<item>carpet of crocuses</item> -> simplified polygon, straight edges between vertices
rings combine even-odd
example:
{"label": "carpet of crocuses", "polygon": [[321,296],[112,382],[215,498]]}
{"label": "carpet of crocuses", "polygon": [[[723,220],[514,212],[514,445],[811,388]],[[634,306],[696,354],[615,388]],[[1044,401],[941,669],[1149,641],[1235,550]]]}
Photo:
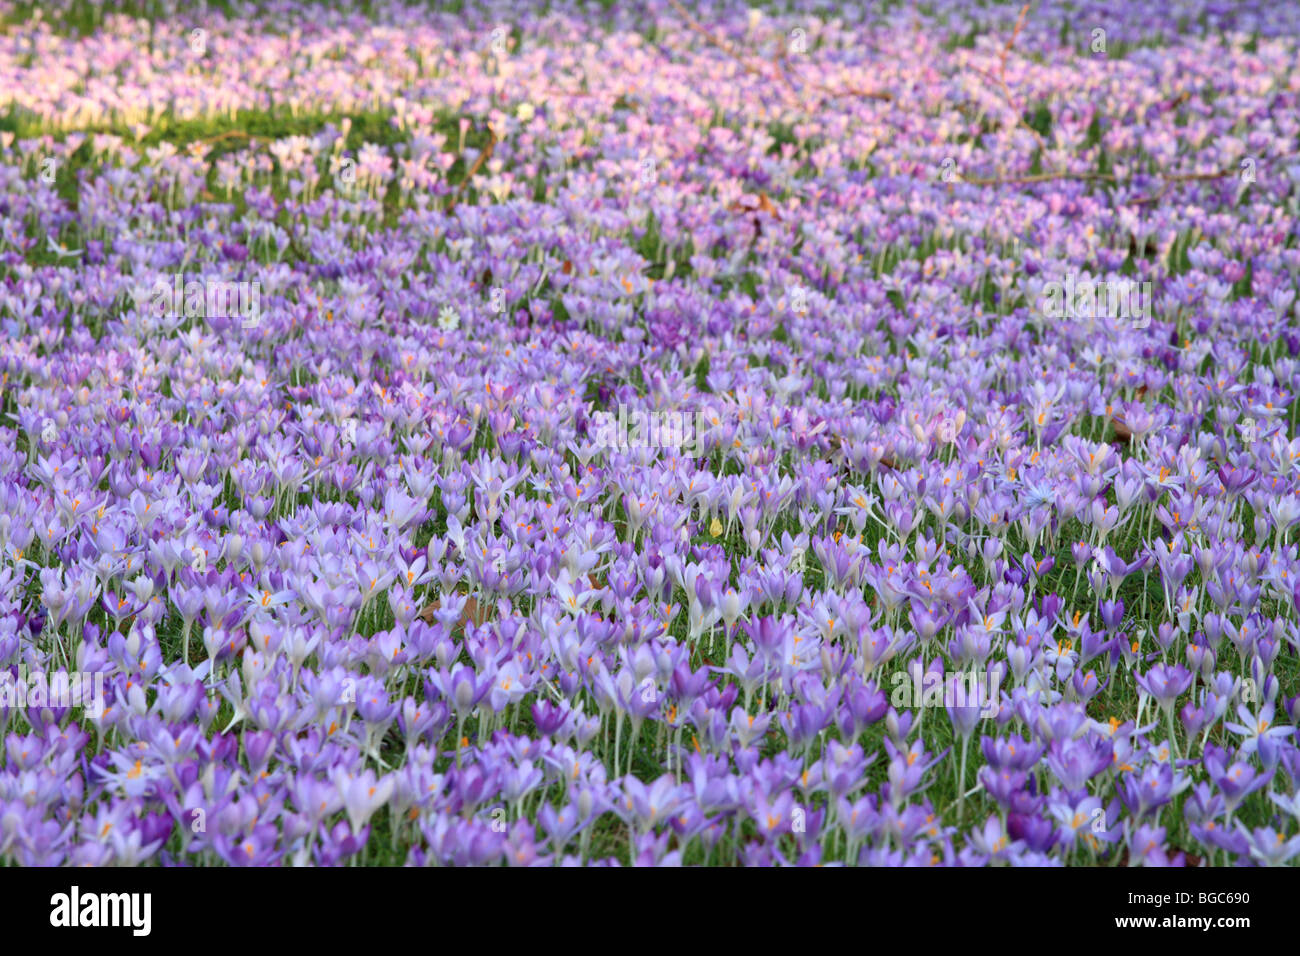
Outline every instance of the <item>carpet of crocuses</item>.
{"label": "carpet of crocuses", "polygon": [[1283,865],[1300,861],[1300,440],[1294,438],[1300,385],[1300,5],[1290,2],[795,4],[504,2],[493,4],[85,3],[0,3],[0,863],[29,865]]}

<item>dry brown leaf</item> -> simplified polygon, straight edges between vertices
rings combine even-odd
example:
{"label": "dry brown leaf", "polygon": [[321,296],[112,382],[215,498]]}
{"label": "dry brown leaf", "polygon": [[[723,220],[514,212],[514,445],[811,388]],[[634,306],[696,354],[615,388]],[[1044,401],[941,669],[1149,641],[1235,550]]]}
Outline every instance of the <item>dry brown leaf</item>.
{"label": "dry brown leaf", "polygon": [[462,627],[467,620],[472,620],[475,625],[482,625],[491,618],[494,608],[490,603],[480,603],[473,596],[467,600],[460,623]]}
{"label": "dry brown leaf", "polygon": [[[467,622],[472,621],[476,626],[480,626],[492,617],[493,606],[487,603],[481,604],[474,596],[469,596],[466,601],[456,625],[452,630],[454,632],[463,629]],[[441,606],[440,600],[436,599],[420,611],[418,616],[431,625],[435,620],[435,612],[439,610]]]}
{"label": "dry brown leaf", "polygon": [[744,200],[755,198],[751,193],[729,205],[728,210],[735,213],[756,215],[760,212],[765,212],[780,221],[780,214],[778,208],[765,192],[758,192],[757,197],[757,205],[748,205]]}

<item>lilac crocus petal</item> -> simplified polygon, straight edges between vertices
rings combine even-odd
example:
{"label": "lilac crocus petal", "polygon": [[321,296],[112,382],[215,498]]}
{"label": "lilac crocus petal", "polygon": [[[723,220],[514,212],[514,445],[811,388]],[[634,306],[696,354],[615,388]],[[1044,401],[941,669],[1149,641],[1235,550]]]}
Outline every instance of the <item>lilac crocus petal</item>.
{"label": "lilac crocus petal", "polygon": [[399,4],[364,4],[343,16],[300,1],[186,6],[127,31],[113,17],[78,18],[68,4],[10,4],[0,163],[0,865],[557,865],[1234,866],[1295,864],[1300,815],[1295,658],[1300,649],[1300,442],[1292,427],[1300,382],[1294,68],[1300,49],[1300,3],[1147,5],[1083,28],[1019,7],[911,4],[906,16],[821,18],[723,0],[691,22],[675,0],[618,10],[521,0],[502,24],[468,4],[413,16]]}

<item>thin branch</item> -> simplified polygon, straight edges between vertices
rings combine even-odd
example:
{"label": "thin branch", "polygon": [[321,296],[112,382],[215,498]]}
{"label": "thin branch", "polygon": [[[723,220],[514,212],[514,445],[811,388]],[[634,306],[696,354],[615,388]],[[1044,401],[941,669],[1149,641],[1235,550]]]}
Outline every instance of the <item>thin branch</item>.
{"label": "thin branch", "polygon": [[1005,75],[1007,60],[1012,49],[1023,27],[1031,4],[1027,3],[1023,5],[1012,33],[1000,56],[1000,63],[999,78],[1005,89]]}
{"label": "thin branch", "polygon": [[960,182],[970,185],[989,186],[1012,184],[1029,184],[1056,181],[1092,181],[1096,180],[1116,182],[1119,178],[1112,174],[1093,172],[1072,173],[1067,171],[1052,172],[987,178],[961,178]]}
{"label": "thin branch", "polygon": [[452,209],[460,200],[474,177],[493,154],[497,139],[495,130],[488,124],[489,139],[486,146],[468,170],[449,201],[448,210]]}
{"label": "thin branch", "polygon": [[192,141],[201,143],[210,144],[215,143],[228,138],[246,138],[252,143],[257,143],[257,138],[242,130],[230,130],[225,132],[204,138],[199,138]]}
{"label": "thin branch", "polygon": [[[833,88],[818,83],[799,76],[800,81],[805,85],[832,98],[848,97],[874,100],[882,102],[892,102],[894,98],[893,94],[886,91],[868,90],[853,86],[844,86]],[[778,58],[777,68],[782,80],[789,86],[794,89],[787,69],[792,65],[788,57],[783,54]]]}
{"label": "thin branch", "polygon": [[[968,185],[991,186],[1017,184],[1030,184],[1057,181],[1100,181],[1124,185],[1130,184],[1140,178],[1155,178],[1163,181],[1160,190],[1149,196],[1131,200],[1136,205],[1144,205],[1159,201],[1175,183],[1216,181],[1238,173],[1239,165],[1229,165],[1216,170],[1197,172],[1158,171],[1149,173],[1140,173],[1122,178],[1112,173],[1090,172],[1073,173],[1062,171],[1001,177],[964,179],[959,180]],[[1266,165],[1296,156],[1300,151],[1294,150],[1259,160],[1259,165]]]}
{"label": "thin branch", "polygon": [[971,69],[997,84],[1004,99],[1015,115],[1017,124],[1027,130],[1033,137],[1042,151],[1046,152],[1047,145],[1042,135],[1025,120],[1022,105],[1016,102],[1006,81],[1005,76],[1008,58],[1023,28],[1031,4],[1027,3],[1022,6],[1012,33],[999,56],[999,70],[996,77],[981,68],[972,66]]}
{"label": "thin branch", "polygon": [[685,22],[688,28],[700,35],[711,45],[721,50],[736,60],[739,65],[748,72],[770,81],[776,79],[764,71],[754,66],[728,41],[711,33],[682,6],[679,0],[668,0],[669,3]]}

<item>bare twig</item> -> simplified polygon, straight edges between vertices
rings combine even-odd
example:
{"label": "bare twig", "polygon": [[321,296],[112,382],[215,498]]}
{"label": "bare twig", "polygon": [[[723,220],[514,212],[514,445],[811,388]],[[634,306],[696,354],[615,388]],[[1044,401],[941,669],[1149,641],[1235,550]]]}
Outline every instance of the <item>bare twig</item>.
{"label": "bare twig", "polygon": [[1025,129],[1035,140],[1041,150],[1046,151],[1048,146],[1041,134],[1028,123],[1024,116],[1022,107],[1015,100],[1005,82],[987,71],[975,66],[971,65],[970,69],[999,85],[998,92],[1011,110],[1015,117],[1017,125]]}
{"label": "bare twig", "polygon": [[[1099,181],[1123,185],[1130,184],[1140,178],[1154,178],[1162,180],[1162,186],[1156,193],[1131,201],[1136,205],[1144,205],[1159,201],[1176,183],[1213,181],[1226,178],[1237,173],[1239,166],[1229,165],[1216,170],[1197,172],[1158,171],[1121,177],[1112,173],[1059,171],[1033,174],[987,178],[962,179],[963,184],[987,186],[1042,183],[1056,181]],[[1260,160],[1261,166],[1294,157],[1299,151],[1294,150]]]}
{"label": "bare twig", "polygon": [[716,36],[709,31],[684,8],[678,0],[667,0],[685,22],[688,28],[700,35],[711,45],[721,50],[736,60],[739,65],[748,72],[765,79],[772,80],[776,79],[765,71],[753,65],[728,41],[724,38]]}
{"label": "bare twig", "polygon": [[1166,181],[1162,185],[1160,189],[1152,195],[1136,199],[1131,202],[1132,205],[1138,206],[1154,204],[1160,201],[1168,192],[1170,188],[1170,182]]}
{"label": "bare twig", "polygon": [[200,138],[193,141],[208,144],[215,143],[225,139],[234,138],[246,138],[252,143],[257,143],[257,138],[242,130],[230,130],[225,132],[204,138]]}
{"label": "bare twig", "polygon": [[1027,3],[1022,6],[1013,31],[1000,56],[1000,63],[999,78],[1005,89],[1005,75],[1007,59],[1024,25],[1031,4]]}
{"label": "bare twig", "polygon": [[[1174,183],[1180,182],[1209,181],[1225,178],[1235,174],[1239,168],[1235,166],[1227,166],[1222,169],[1203,173],[1163,173],[1159,175],[1164,181],[1160,189],[1152,195],[1134,200],[1133,205],[1144,205],[1156,203],[1166,195]],[[1274,157],[1280,159],[1286,156]]]}
{"label": "bare twig", "polygon": [[[847,85],[836,88],[832,88],[806,79],[800,75],[802,84],[824,94],[829,98],[838,98],[845,97],[874,100],[882,102],[892,102],[894,98],[893,94],[886,91],[869,90]],[[777,60],[777,70],[782,80],[793,90],[794,88],[787,70],[791,65],[791,61],[783,55]]]}
{"label": "bare twig", "polygon": [[972,66],[971,69],[997,84],[1002,97],[1015,115],[1017,124],[1028,131],[1033,137],[1042,151],[1047,151],[1047,145],[1042,135],[1025,120],[1023,106],[1015,100],[1005,78],[1007,62],[1015,43],[1023,28],[1030,6],[1028,2],[1022,6],[1012,33],[999,56],[999,69],[996,76],[980,68]]}
{"label": "bare twig", "polygon": [[489,125],[488,129],[489,135],[488,143],[469,169],[453,194],[448,204],[448,210],[452,209],[461,198],[474,177],[492,155],[497,141],[495,130]]}
{"label": "bare twig", "polygon": [[1097,180],[1114,182],[1119,180],[1112,174],[1089,172],[1073,173],[1066,171],[985,178],[961,178],[961,182],[968,185],[991,186],[1014,184],[1029,184],[1056,181],[1086,181]]}

